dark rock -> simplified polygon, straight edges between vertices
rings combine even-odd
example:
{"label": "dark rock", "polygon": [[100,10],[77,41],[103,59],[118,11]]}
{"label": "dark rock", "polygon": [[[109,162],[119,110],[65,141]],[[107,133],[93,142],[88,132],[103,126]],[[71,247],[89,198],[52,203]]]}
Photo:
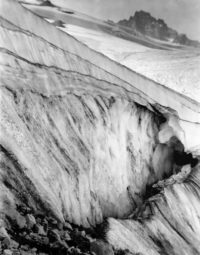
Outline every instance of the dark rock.
{"label": "dark rock", "polygon": [[47,237],[41,237],[40,242],[45,245],[48,245],[49,243],[49,238]]}
{"label": "dark rock", "polygon": [[103,242],[105,241],[97,240],[99,241],[92,242],[90,246],[91,253],[92,252],[93,252],[97,255],[114,255],[114,252],[111,245],[107,243]]}
{"label": "dark rock", "polygon": [[26,225],[26,221],[25,217],[19,214],[17,214],[16,217],[16,223],[19,229],[23,229]]}
{"label": "dark rock", "polygon": [[36,223],[41,224],[46,220],[45,217],[44,213],[40,212],[37,212],[34,216],[36,220]]}
{"label": "dark rock", "polygon": [[24,237],[24,241],[25,239],[27,243],[30,243],[33,247],[33,245],[37,247],[40,246],[48,246],[49,244],[49,238],[46,236],[39,236],[38,234],[34,233],[30,233],[28,236],[28,234]]}
{"label": "dark rock", "polygon": [[57,227],[59,230],[63,230],[63,223],[61,222],[60,221],[57,225]]}
{"label": "dark rock", "polygon": [[57,220],[53,219],[50,221],[52,227],[58,228],[57,227],[58,223]]}
{"label": "dark rock", "polygon": [[17,205],[17,209],[21,214],[25,215],[31,212],[31,209],[25,205],[21,204],[19,205]]}
{"label": "dark rock", "polygon": [[9,237],[9,236],[4,226],[1,226],[0,229],[0,241],[4,239],[5,237]]}
{"label": "dark rock", "polygon": [[51,248],[56,249],[68,250],[69,248],[69,247],[64,241],[58,240],[60,241],[56,241],[50,244]]}
{"label": "dark rock", "polygon": [[42,220],[39,216],[38,218],[37,216],[36,221],[37,224],[41,224],[42,222]]}
{"label": "dark rock", "polygon": [[36,254],[37,250],[37,248],[32,248],[31,251],[32,254]]}
{"label": "dark rock", "polygon": [[18,234],[22,237],[26,236],[27,232],[25,231],[22,232]]}
{"label": "dark rock", "polygon": [[14,250],[12,254],[15,255],[21,255],[20,252],[21,251],[15,250]]}
{"label": "dark rock", "polygon": [[31,214],[27,214],[26,217],[26,221],[27,227],[28,229],[32,229],[33,227],[36,223],[35,217]]}
{"label": "dark rock", "polygon": [[20,250],[20,255],[30,255],[31,254],[30,251],[28,251]]}
{"label": "dark rock", "polygon": [[80,249],[73,247],[71,247],[68,249],[68,253],[72,255],[82,254],[80,250]]}
{"label": "dark rock", "polygon": [[42,226],[43,226],[45,232],[49,231],[48,230],[48,222],[45,218],[42,222]]}
{"label": "dark rock", "polygon": [[35,233],[39,233],[40,227],[39,229],[39,224],[35,224],[32,229],[33,232]]}
{"label": "dark rock", "polygon": [[58,27],[63,27],[64,29],[65,25],[64,27],[64,22],[61,20],[57,20],[52,23],[53,24]]}
{"label": "dark rock", "polygon": [[44,238],[44,236],[40,236],[36,233],[30,233],[30,235],[26,235],[25,239],[30,242],[34,243],[34,245],[45,246],[49,245],[49,238],[45,236]]}
{"label": "dark rock", "polygon": [[37,247],[36,249],[35,247],[31,249],[31,251],[36,252],[37,252]]}
{"label": "dark rock", "polygon": [[85,236],[86,240],[88,240],[89,242],[93,242],[95,239],[88,235]]}
{"label": "dark rock", "polygon": [[71,230],[73,230],[71,225],[69,224],[71,223],[66,222],[63,224],[63,228],[66,229],[73,231]]}
{"label": "dark rock", "polygon": [[27,251],[31,248],[27,245],[21,245],[20,249],[26,251]]}
{"label": "dark rock", "polygon": [[40,218],[41,220],[45,219],[45,214],[43,212],[39,211],[38,211],[34,214],[35,218]]}
{"label": "dark rock", "polygon": [[76,236],[81,236],[81,233],[78,228],[75,228],[74,231],[73,231]]}
{"label": "dark rock", "polygon": [[10,248],[11,242],[11,240],[7,237],[6,237],[2,240],[1,244],[3,249],[6,249]]}
{"label": "dark rock", "polygon": [[81,250],[79,248],[75,248],[75,250],[77,254],[81,254]]}
{"label": "dark rock", "polygon": [[81,230],[81,234],[84,238],[86,235],[86,234],[84,230],[82,232]]}
{"label": "dark rock", "polygon": [[7,249],[6,248],[3,252],[3,255],[13,255],[13,252],[11,250]]}
{"label": "dark rock", "polygon": [[19,243],[14,240],[10,240],[10,247],[14,249],[17,249],[19,247]]}
{"label": "dark rock", "polygon": [[64,241],[60,240],[62,241],[59,241],[60,245],[67,249],[69,248],[68,244]]}
{"label": "dark rock", "polygon": [[48,232],[48,236],[50,239],[50,241],[60,241],[61,239],[60,238],[59,231],[56,229],[52,229],[54,230],[49,230]]}
{"label": "dark rock", "polygon": [[66,231],[64,231],[64,233],[62,235],[63,240],[68,241],[72,240],[71,239],[71,238],[68,232]]}
{"label": "dark rock", "polygon": [[37,233],[42,236],[46,236],[47,234],[44,230],[43,226],[38,224],[37,227],[38,225],[38,232]]}
{"label": "dark rock", "polygon": [[42,6],[54,7],[56,6],[52,4],[51,1],[47,0],[43,1],[41,1],[43,2],[39,5]]}
{"label": "dark rock", "polygon": [[10,208],[7,213],[7,216],[12,225],[17,228],[21,230],[22,229],[26,226],[26,220],[24,216],[23,216],[13,208]]}

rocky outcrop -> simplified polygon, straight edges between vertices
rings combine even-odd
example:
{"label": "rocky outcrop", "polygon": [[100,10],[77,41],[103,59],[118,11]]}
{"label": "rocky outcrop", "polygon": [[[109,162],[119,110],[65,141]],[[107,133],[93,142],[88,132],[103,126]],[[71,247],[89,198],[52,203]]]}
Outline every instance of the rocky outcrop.
{"label": "rocky outcrop", "polygon": [[[3,221],[0,222],[0,254],[7,254],[31,255],[41,254],[39,255],[55,254],[59,255],[63,254],[86,255],[93,254],[92,251],[98,245],[98,241],[96,241],[95,234],[88,229],[84,230],[84,229],[68,222],[60,222],[44,213],[40,211],[34,211],[25,205],[21,204],[14,209],[8,207],[6,216]],[[102,241],[101,241],[101,249],[109,245]]]}
{"label": "rocky outcrop", "polygon": [[132,16],[127,20],[125,19],[118,22],[119,25],[131,28],[133,31],[135,30],[139,32],[144,35],[159,39],[165,41],[169,41],[183,45],[198,47],[200,46],[200,43],[197,41],[191,40],[184,34],[180,34],[175,30],[171,28],[168,27],[164,20],[160,19],[155,19],[157,18],[152,17],[150,13],[143,11],[136,11],[134,16]]}

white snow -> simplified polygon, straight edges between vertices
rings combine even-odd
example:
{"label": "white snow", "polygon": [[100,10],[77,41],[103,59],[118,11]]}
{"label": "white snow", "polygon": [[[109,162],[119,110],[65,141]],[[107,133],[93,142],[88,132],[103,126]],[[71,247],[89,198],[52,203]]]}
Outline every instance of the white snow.
{"label": "white snow", "polygon": [[62,30],[72,35],[78,39],[79,40],[86,44],[91,48],[97,51],[101,52],[112,59],[118,62],[120,62],[124,55],[127,55],[134,51],[135,52],[144,52],[150,49],[149,48],[139,44],[115,37],[101,31],[90,29],[85,28],[78,26],[67,24],[65,24],[65,28],[59,28]]}
{"label": "white snow", "polygon": [[128,67],[133,70],[146,76],[158,82],[199,102],[200,102],[200,50],[187,47],[180,49],[171,49],[166,50],[152,49],[133,42],[132,42],[112,36],[97,30],[97,31],[90,29],[83,28],[79,26],[71,25],[67,24],[62,30],[72,35],[93,49],[103,53],[110,58]]}

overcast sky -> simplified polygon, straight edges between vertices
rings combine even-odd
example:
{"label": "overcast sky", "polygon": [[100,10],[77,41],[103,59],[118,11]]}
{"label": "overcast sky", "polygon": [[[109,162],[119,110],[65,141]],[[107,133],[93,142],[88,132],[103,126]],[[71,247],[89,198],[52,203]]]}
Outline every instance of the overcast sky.
{"label": "overcast sky", "polygon": [[131,15],[134,15],[135,11],[140,10],[144,10],[149,12],[155,17],[164,19],[169,26],[176,29],[181,33],[185,33],[192,39],[196,39],[200,40],[200,0],[52,0],[53,3],[61,5],[98,18],[106,20],[110,19],[114,21],[118,21],[121,19],[127,18]]}

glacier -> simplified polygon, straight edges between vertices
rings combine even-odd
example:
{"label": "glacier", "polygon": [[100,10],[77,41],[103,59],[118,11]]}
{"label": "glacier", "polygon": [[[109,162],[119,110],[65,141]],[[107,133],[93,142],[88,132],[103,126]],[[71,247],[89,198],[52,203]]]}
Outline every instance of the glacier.
{"label": "glacier", "polygon": [[[171,171],[168,175],[166,182],[162,183],[160,193],[144,200],[147,187],[158,182],[160,174],[155,172],[152,165],[152,159],[156,146],[161,143],[165,143],[173,136],[178,137],[184,146],[186,152],[191,152],[195,158],[200,156],[200,106],[199,102],[152,80],[124,66],[93,50],[70,35],[58,29],[14,0],[3,0],[0,9],[0,30],[1,35],[0,46],[1,81],[0,132],[1,147],[0,190],[0,214],[6,216],[8,205],[13,207],[22,202],[33,208],[48,212],[61,221],[67,220],[72,223],[86,227],[92,227],[108,219],[107,241],[117,249],[129,249],[132,253],[151,254],[200,254],[200,209],[199,164],[188,171],[184,179]],[[140,211],[142,219],[128,219],[129,214],[144,203]],[[150,210],[151,218],[145,219],[146,210]]]}

